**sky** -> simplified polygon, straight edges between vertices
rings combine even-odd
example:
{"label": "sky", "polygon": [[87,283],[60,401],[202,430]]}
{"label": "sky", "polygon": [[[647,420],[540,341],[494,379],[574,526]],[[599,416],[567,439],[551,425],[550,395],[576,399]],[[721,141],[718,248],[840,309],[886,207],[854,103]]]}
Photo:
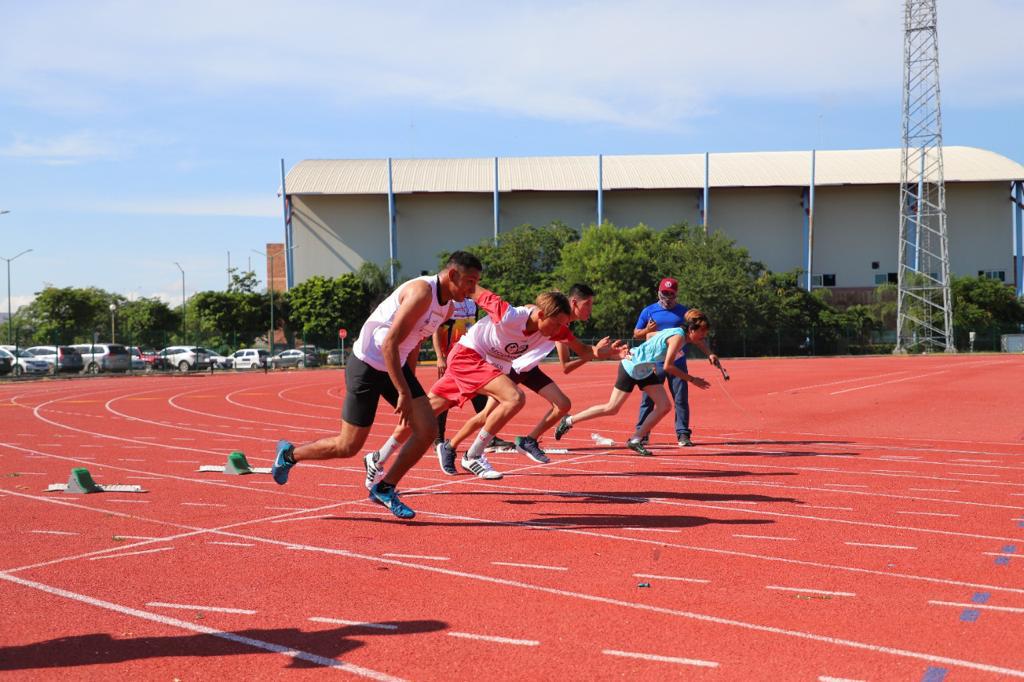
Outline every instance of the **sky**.
{"label": "sky", "polygon": [[[32,250],[11,263],[11,300],[15,310],[46,286],[95,286],[130,297],[153,296],[179,303],[184,268],[186,293],[226,287],[228,262],[265,278],[264,245],[285,240],[279,190],[281,158],[288,168],[306,158],[412,158],[685,153],[898,147],[900,143],[904,3],[899,0],[735,0],[725,3],[680,0],[384,3],[296,0],[291,2],[187,0],[165,3],[96,0],[80,2],[2,0],[4,29],[0,47],[0,181],[0,258]],[[1024,163],[1019,29],[1024,23],[1024,4],[1018,0],[938,0],[944,143],[981,147]]]}

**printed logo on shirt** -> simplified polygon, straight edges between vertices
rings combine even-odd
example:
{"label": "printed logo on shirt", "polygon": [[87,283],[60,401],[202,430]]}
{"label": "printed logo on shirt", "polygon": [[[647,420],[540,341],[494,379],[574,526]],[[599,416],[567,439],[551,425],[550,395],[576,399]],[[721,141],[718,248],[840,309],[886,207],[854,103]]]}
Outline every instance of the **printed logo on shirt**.
{"label": "printed logo on shirt", "polygon": [[528,344],[520,344],[516,342],[507,343],[504,349],[507,355],[512,356],[517,356],[523,354],[528,350],[529,346]]}

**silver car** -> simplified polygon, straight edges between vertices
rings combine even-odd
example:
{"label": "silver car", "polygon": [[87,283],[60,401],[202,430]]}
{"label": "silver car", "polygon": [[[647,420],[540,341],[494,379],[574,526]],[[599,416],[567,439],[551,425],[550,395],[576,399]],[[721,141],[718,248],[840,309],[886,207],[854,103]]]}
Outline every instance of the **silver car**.
{"label": "silver car", "polygon": [[209,354],[201,348],[192,346],[172,346],[161,350],[158,354],[170,368],[176,368],[182,372],[186,372],[198,369],[206,369],[210,367],[211,361]]}
{"label": "silver car", "polygon": [[65,345],[61,346],[43,345],[26,348],[26,351],[36,358],[47,362],[52,370],[55,365],[59,371],[80,372],[84,367],[84,362],[82,356],[74,347]]}
{"label": "silver car", "polygon": [[319,360],[317,356],[311,353],[307,353],[297,349],[283,351],[271,357],[269,361],[272,368],[293,367],[314,367],[319,366]]}
{"label": "silver car", "polygon": [[15,376],[20,376],[24,374],[47,374],[50,370],[50,364],[44,360],[38,358],[25,349],[12,346],[1,346],[0,350],[10,356],[12,360],[12,366],[11,373]]}
{"label": "silver car", "polygon": [[73,346],[81,355],[84,363],[84,372],[90,374],[96,374],[100,372],[127,372],[131,367],[131,357],[126,347],[120,344],[106,343],[96,343],[94,344],[77,344]]}

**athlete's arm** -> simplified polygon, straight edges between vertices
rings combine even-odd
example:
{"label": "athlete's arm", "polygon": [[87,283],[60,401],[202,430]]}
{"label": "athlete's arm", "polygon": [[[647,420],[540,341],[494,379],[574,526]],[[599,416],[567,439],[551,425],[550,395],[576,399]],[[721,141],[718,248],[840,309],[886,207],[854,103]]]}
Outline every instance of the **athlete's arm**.
{"label": "athlete's arm", "polygon": [[707,381],[700,377],[694,376],[682,371],[674,365],[674,360],[683,346],[684,342],[684,336],[680,335],[674,335],[667,341],[667,348],[663,365],[665,373],[679,378],[690,383],[702,389],[707,389],[711,385]]}
{"label": "athlete's arm", "polygon": [[446,370],[447,360],[447,356],[443,351],[442,334],[449,334],[445,324],[441,324],[434,332],[432,336],[432,343],[437,361],[437,371],[439,377],[443,375]]}
{"label": "athlete's arm", "polygon": [[509,307],[509,304],[496,294],[488,290],[477,286],[474,292],[470,296],[479,308],[488,314],[494,323],[500,323]]}
{"label": "athlete's arm", "polygon": [[398,400],[395,411],[400,417],[400,423],[407,423],[411,408],[411,390],[402,372],[402,362],[407,359],[399,357],[399,346],[412,331],[416,323],[429,309],[432,302],[433,291],[426,282],[418,281],[408,284],[400,295],[399,306],[389,330],[382,344],[382,353],[386,369],[393,384],[398,392]]}

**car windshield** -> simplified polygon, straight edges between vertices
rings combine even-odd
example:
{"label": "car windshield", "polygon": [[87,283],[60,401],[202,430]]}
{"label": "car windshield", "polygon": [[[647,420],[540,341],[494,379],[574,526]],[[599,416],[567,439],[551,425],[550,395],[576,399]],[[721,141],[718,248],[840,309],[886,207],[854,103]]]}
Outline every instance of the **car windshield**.
{"label": "car windshield", "polygon": [[35,356],[34,356],[30,353],[24,350],[20,350],[17,352],[17,356],[23,358],[27,358],[34,359]]}

